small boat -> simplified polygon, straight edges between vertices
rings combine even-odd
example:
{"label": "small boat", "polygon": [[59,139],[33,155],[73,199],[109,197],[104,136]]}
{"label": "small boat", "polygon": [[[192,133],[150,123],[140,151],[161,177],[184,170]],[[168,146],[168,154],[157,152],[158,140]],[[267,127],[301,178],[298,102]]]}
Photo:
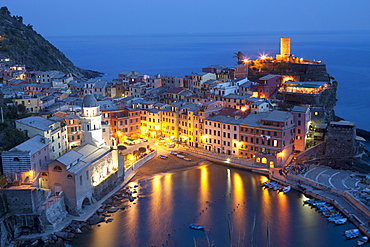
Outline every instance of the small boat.
{"label": "small boat", "polygon": [[354,228],[356,229],[351,229],[344,231],[344,235],[346,238],[350,238],[351,239],[355,238],[359,236],[359,229]]}
{"label": "small boat", "polygon": [[326,206],[324,207],[320,207],[319,210],[320,212],[329,211],[333,209],[335,207],[331,206]]}
{"label": "small boat", "polygon": [[291,190],[291,186],[287,186],[282,189],[283,193],[286,193],[290,191]]}
{"label": "small boat", "polygon": [[302,201],[304,202],[302,203],[307,204],[311,205],[311,203],[312,203],[316,200],[314,199],[309,199],[307,200]]}
{"label": "small boat", "polygon": [[342,219],[338,219],[333,222],[337,225],[341,225],[346,223],[347,222],[347,218],[340,218]]}
{"label": "small boat", "polygon": [[368,237],[366,236],[362,237],[361,239],[357,240],[357,245],[360,246],[361,246],[367,243],[368,241]]}
{"label": "small boat", "polygon": [[343,219],[343,216],[342,215],[330,217],[327,218],[329,222],[335,222],[336,220]]}
{"label": "small boat", "polygon": [[199,230],[204,230],[205,227],[200,225],[195,224],[191,224],[188,226],[192,229]]}

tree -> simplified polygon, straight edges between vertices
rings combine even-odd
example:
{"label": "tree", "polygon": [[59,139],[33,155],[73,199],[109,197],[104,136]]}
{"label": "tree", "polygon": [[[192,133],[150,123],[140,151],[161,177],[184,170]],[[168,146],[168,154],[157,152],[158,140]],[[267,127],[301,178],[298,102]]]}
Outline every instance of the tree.
{"label": "tree", "polygon": [[236,58],[237,60],[237,64],[242,64],[244,63],[244,59],[245,59],[244,53],[243,53],[240,51],[239,50],[236,54],[235,52],[233,58]]}
{"label": "tree", "polygon": [[22,143],[28,139],[28,138],[24,132],[14,128],[8,127],[7,126],[0,134],[0,149],[4,151],[10,150],[12,148]]}
{"label": "tree", "polygon": [[146,152],[146,148],[145,147],[141,147],[137,150],[141,153],[145,153]]}

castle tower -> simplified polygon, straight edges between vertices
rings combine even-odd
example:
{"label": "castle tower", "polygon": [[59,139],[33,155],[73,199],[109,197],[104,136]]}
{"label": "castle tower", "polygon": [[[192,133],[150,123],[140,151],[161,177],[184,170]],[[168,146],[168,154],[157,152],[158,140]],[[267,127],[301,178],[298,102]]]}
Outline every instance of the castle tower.
{"label": "castle tower", "polygon": [[102,128],[101,124],[102,120],[102,116],[100,112],[100,107],[97,101],[93,95],[89,94],[84,97],[82,104],[82,110],[80,118],[83,132],[83,143],[88,143],[98,147],[102,147],[104,145],[104,141],[102,137]]}
{"label": "castle tower", "polygon": [[277,54],[276,57],[277,60],[285,60],[289,59],[290,56],[291,58],[290,47],[290,38],[281,38],[280,41],[280,54]]}
{"label": "castle tower", "polygon": [[281,38],[280,41],[280,55],[283,57],[289,57],[291,53],[290,52],[290,38]]}

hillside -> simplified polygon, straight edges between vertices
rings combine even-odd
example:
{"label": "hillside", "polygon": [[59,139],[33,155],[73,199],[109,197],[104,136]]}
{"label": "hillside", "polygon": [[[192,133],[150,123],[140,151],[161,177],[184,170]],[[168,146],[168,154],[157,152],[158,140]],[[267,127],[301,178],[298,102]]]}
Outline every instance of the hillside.
{"label": "hillside", "polygon": [[12,16],[7,8],[8,7],[0,7],[0,57],[9,57],[14,63],[26,65],[28,71],[39,71],[58,70],[67,73],[73,73],[78,76],[89,78],[101,76],[101,73],[94,71],[82,69],[76,66],[59,50],[51,44],[33,29],[32,25],[27,25],[23,24],[23,18],[19,16]]}

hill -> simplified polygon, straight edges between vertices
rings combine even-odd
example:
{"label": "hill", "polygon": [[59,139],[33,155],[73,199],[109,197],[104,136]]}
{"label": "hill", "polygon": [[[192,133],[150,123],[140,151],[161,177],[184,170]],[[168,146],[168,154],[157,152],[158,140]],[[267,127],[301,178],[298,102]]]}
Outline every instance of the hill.
{"label": "hill", "polygon": [[58,70],[67,73],[73,73],[78,76],[82,77],[91,78],[97,77],[103,74],[95,71],[82,69],[74,65],[64,54],[35,31],[33,29],[32,25],[28,24],[28,25],[23,24],[23,18],[19,16],[11,16],[10,12],[7,7],[0,7],[0,57],[5,57],[10,58],[13,63],[25,65],[29,71],[39,71]]}

